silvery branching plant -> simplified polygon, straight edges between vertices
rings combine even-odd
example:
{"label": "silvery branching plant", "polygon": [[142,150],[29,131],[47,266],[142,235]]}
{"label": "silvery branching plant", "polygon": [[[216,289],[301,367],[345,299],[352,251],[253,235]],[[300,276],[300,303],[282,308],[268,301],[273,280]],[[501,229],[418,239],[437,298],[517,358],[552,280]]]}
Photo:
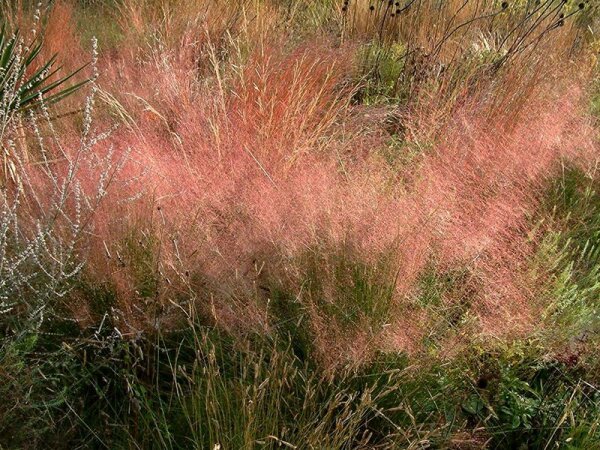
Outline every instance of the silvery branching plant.
{"label": "silvery branching plant", "polygon": [[[0,324],[5,332],[13,334],[37,327],[50,315],[55,314],[52,305],[68,294],[85,263],[86,243],[90,234],[93,215],[107,194],[109,186],[127,159],[126,151],[119,155],[107,144],[102,155],[97,151],[99,144],[107,139],[113,130],[96,131],[93,121],[95,96],[97,92],[97,41],[93,40],[91,69],[93,76],[69,86],[65,85],[78,71],[56,80],[55,57],[37,65],[43,42],[34,29],[30,43],[17,32],[9,36],[5,27],[0,31],[0,141],[3,162],[0,177]],[[89,88],[82,111],[83,120],[77,146],[63,144],[57,132],[51,109],[55,103],[83,87]],[[39,12],[34,21],[39,23]]]}

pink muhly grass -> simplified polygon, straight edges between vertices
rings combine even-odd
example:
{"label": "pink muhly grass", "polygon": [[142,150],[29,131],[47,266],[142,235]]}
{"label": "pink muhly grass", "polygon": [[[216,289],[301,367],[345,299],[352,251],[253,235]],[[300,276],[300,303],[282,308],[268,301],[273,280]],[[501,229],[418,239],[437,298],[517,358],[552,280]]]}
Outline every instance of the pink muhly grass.
{"label": "pink muhly grass", "polygon": [[[412,302],[421,273],[433,259],[441,267],[465,266],[472,276],[471,307],[481,333],[494,335],[528,331],[536,322],[535,288],[515,268],[523,265],[536,246],[526,233],[544,181],[553,174],[562,158],[578,158],[590,149],[591,133],[580,117],[578,91],[573,87],[567,94],[528,100],[526,119],[514,125],[509,114],[496,116],[497,120],[482,120],[481,104],[464,102],[443,125],[429,123],[433,147],[396,174],[380,159],[359,126],[352,128],[355,112],[349,105],[351,90],[346,88],[346,49],[334,50],[310,47],[283,55],[268,48],[254,55],[225,91],[190,86],[185,73],[147,66],[143,75],[165,84],[154,94],[142,90],[134,95],[160,107],[154,120],[139,119],[137,132],[124,131],[114,134],[113,143],[134,150],[122,177],[135,181],[123,186],[123,197],[141,193],[141,199],[107,207],[97,216],[100,223],[90,275],[117,285],[122,309],[134,328],[146,329],[150,324],[135,288],[131,267],[120,265],[115,255],[123,250],[123,237],[132,231],[156,238],[155,274],[160,280],[154,301],[176,314],[189,306],[174,306],[182,295],[224,327],[269,329],[268,293],[262,285],[269,277],[279,279],[309,309],[316,343],[324,355],[333,348],[341,358],[358,359],[375,348],[416,351],[432,318]],[[386,325],[371,329],[368,318],[352,331],[344,330],[304,297],[305,270],[300,254],[352,247],[354,256],[367,264],[389,259],[395,287],[391,317]],[[414,136],[425,136],[428,117],[414,112],[406,118],[408,128],[419,126]],[[335,301],[336,292],[325,289],[331,303]],[[322,269],[323,282],[327,288],[327,266]],[[340,137],[339,127],[350,126]],[[125,72],[123,83],[132,75]]]}

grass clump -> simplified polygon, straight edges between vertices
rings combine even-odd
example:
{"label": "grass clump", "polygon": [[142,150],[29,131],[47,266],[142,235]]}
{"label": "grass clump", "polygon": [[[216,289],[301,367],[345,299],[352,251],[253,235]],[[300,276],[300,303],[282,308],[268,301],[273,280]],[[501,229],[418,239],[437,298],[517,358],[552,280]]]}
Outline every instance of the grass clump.
{"label": "grass clump", "polygon": [[[0,189],[0,448],[244,449],[596,448],[600,446],[599,342],[600,206],[597,167],[597,133],[587,113],[592,82],[595,17],[591,8],[555,0],[502,2],[258,1],[226,3],[211,0],[76,2],[58,1],[43,6],[44,48],[33,45],[33,53],[68,46],[67,63],[80,68],[78,45],[101,29],[88,95],[74,113],[41,85],[0,84],[0,144],[14,176]],[[14,2],[10,23],[28,23]],[[10,58],[17,36],[0,44]],[[19,68],[24,81],[36,69]],[[33,102],[26,112],[16,100]]]}

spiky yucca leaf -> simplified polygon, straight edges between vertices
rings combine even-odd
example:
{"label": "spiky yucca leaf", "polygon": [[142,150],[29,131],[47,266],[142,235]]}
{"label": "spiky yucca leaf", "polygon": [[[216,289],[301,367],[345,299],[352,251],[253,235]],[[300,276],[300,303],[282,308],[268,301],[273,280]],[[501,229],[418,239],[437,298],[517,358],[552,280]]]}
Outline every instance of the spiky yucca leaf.
{"label": "spiky yucca leaf", "polygon": [[0,105],[6,117],[11,112],[23,111],[39,106],[43,98],[45,104],[55,103],[73,93],[91,80],[87,79],[66,87],[67,82],[83,70],[85,65],[63,77],[55,77],[62,67],[55,67],[57,60],[57,54],[46,61],[38,63],[38,59],[43,45],[43,39],[38,37],[29,45],[25,45],[18,29],[10,36],[4,24],[0,30]]}

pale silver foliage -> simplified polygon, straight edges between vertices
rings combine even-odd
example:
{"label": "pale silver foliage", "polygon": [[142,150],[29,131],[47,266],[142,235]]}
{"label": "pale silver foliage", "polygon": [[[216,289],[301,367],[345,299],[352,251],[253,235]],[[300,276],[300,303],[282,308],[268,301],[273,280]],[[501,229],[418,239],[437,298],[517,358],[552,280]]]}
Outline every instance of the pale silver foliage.
{"label": "pale silver foliage", "polygon": [[[23,113],[9,108],[15,92],[8,92],[0,105],[0,144],[4,161],[4,171],[0,177],[0,321],[7,324],[28,323],[28,327],[38,327],[53,311],[53,303],[67,295],[85,265],[87,245],[92,229],[93,215],[108,193],[110,184],[125,163],[128,152],[118,154],[105,142],[113,130],[97,131],[94,126],[94,102],[97,91],[97,42],[93,39],[93,77],[83,110],[83,127],[76,149],[62,142],[56,129],[49,107],[40,95],[40,108]],[[18,80],[11,84],[13,90],[18,90]],[[105,150],[99,152],[100,143]]]}

